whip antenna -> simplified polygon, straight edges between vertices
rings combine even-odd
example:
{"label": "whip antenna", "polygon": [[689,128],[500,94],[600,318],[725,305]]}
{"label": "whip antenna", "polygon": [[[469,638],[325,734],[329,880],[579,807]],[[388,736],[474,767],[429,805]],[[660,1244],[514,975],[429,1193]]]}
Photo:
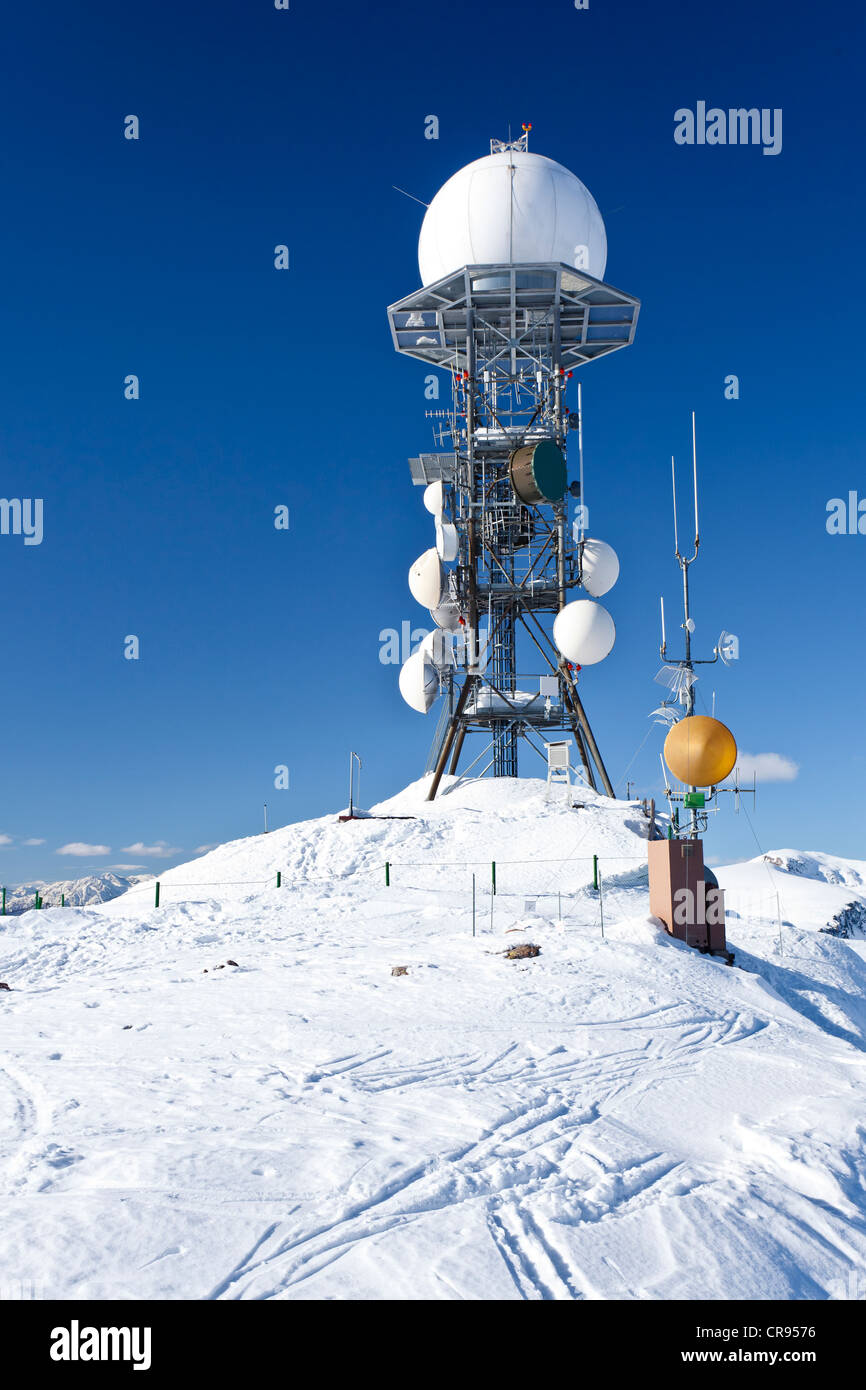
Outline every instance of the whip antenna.
{"label": "whip antenna", "polygon": [[693,470],[694,492],[695,526],[695,554],[697,554],[699,543],[698,502],[697,467],[695,413],[693,410],[692,415]]}

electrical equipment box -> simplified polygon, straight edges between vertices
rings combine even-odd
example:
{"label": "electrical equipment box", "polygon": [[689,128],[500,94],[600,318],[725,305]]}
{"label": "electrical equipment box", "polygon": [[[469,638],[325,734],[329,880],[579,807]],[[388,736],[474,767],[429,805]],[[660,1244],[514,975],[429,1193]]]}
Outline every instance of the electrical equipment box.
{"label": "electrical equipment box", "polygon": [[672,936],[705,953],[724,954],[732,962],[733,956],[727,951],[724,912],[724,895],[711,872],[704,867],[702,841],[698,839],[667,839],[648,842],[650,910]]}

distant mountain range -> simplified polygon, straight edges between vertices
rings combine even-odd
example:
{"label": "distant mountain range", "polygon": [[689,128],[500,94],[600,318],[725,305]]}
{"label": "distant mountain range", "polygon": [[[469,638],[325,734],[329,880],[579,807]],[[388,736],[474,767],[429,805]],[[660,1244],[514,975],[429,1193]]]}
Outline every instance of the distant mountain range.
{"label": "distant mountain range", "polygon": [[116,898],[132,887],[153,878],[150,874],[124,876],[109,872],[72,880],[52,882],[37,881],[6,887],[6,911],[8,915],[26,912],[34,907],[37,891],[45,908],[60,906],[62,897],[66,905],[79,907]]}

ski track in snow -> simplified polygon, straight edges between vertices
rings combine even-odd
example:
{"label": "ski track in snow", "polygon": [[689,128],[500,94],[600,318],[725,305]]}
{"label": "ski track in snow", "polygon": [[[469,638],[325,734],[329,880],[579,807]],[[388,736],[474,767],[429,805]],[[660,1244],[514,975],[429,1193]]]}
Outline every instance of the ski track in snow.
{"label": "ski track in snow", "polygon": [[[735,866],[739,908],[730,933],[745,968],[732,970],[669,941],[648,919],[645,885],[610,891],[602,941],[587,849],[602,855],[609,880],[627,884],[645,853],[635,808],[582,796],[584,812],[547,800],[543,784],[468,783],[428,807],[412,788],[384,808],[416,820],[336,824],[333,817],[237,842],[163,875],[163,905],[154,911],[148,885],[100,907],[25,913],[0,929],[0,974],[13,988],[0,998],[0,1183],[8,1280],[38,1285],[47,1297],[536,1299],[827,1297],[866,1262],[864,945],[821,935],[819,928],[866,880],[856,865],[785,851],[792,868]],[[783,950],[774,906],[762,909],[768,872],[786,891]],[[543,946],[537,961],[506,962],[499,953],[523,938]],[[482,872],[494,857],[500,866],[492,929]],[[471,937],[467,861],[479,874],[477,936]],[[392,887],[383,887],[384,859],[392,860]],[[286,887],[269,888],[279,866]]]}

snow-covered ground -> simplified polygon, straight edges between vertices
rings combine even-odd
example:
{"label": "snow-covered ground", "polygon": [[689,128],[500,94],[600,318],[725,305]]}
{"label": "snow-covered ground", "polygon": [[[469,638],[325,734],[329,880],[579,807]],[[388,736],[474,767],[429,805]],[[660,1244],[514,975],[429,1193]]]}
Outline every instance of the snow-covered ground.
{"label": "snow-covered ground", "polygon": [[[0,924],[0,1083],[0,1184],[3,1251],[0,1293],[55,1298],[823,1298],[843,1295],[866,1261],[866,942],[824,933],[840,906],[866,900],[866,865],[791,851],[715,872],[727,890],[735,968],[676,944],[646,917],[645,819],[638,807],[579,793],[579,810],[537,781],[459,783],[428,805],[420,783],[375,810],[394,819],[311,821],[231,844],[161,875],[159,909],[150,883],[98,907],[30,912]],[[501,952],[521,941],[541,946],[536,959],[507,960]],[[600,856],[604,915],[592,886],[592,854]]]}

